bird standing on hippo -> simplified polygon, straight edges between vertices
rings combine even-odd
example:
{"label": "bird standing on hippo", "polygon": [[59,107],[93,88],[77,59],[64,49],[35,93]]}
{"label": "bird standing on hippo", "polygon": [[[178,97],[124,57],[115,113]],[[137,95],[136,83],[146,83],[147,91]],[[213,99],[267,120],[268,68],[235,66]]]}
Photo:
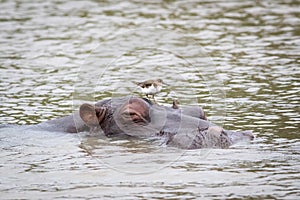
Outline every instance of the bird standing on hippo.
{"label": "bird standing on hippo", "polygon": [[104,134],[109,137],[125,135],[141,138],[156,136],[165,138],[166,145],[186,149],[213,148],[227,148],[231,145],[242,140],[251,140],[254,138],[251,131],[232,131],[226,130],[208,121],[202,108],[198,106],[187,106],[180,109],[170,107],[162,106],[153,103],[147,99],[130,96],[122,97],[103,100],[95,104],[89,104],[85,103],[81,105],[78,111],[69,116],[40,123],[34,127],[45,130],[75,133],[85,131]]}
{"label": "bird standing on hippo", "polygon": [[133,81],[133,83],[140,87],[141,91],[141,92],[145,94],[148,99],[150,94],[151,97],[152,96],[153,101],[156,103],[157,103],[154,97],[154,96],[162,90],[162,86],[164,85],[168,85],[161,79],[156,79],[152,80],[148,80],[141,82],[137,82]]}

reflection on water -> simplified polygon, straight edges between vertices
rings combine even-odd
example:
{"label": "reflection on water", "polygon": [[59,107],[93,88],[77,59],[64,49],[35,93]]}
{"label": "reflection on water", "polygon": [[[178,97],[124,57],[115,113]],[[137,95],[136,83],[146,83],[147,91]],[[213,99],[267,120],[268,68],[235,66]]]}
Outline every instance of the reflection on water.
{"label": "reflection on water", "polygon": [[169,105],[175,96],[184,104],[201,104],[212,121],[223,125],[226,129],[253,130],[257,137],[253,143],[236,145],[226,150],[208,150],[184,151],[163,146],[159,142],[150,140],[138,141],[125,138],[118,140],[84,134],[77,135],[32,131],[21,128],[0,128],[1,168],[0,190],[2,199],[34,198],[108,198],[136,199],[151,198],[184,198],[188,199],[211,198],[248,198],[299,199],[299,175],[300,73],[299,66],[300,26],[298,1],[273,1],[257,1],[233,2],[161,1],[154,2],[120,1],[1,1],[0,24],[0,84],[1,102],[0,111],[1,123],[33,124],[69,114],[83,101],[91,101],[130,93],[139,95],[130,79],[142,80],[149,77],[161,77],[170,85],[157,96],[159,103]]}

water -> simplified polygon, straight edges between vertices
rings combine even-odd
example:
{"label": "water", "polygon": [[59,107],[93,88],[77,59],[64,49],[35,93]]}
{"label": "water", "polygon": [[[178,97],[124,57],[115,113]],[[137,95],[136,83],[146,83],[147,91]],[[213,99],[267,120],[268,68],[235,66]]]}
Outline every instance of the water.
{"label": "water", "polygon": [[66,1],[0,1],[0,20],[0,84],[1,102],[0,111],[1,123],[34,124],[69,114],[83,102],[130,94],[140,95],[129,78],[140,80],[150,77],[162,77],[170,86],[156,97],[161,104],[169,105],[174,97],[179,98],[181,104],[202,104],[210,120],[228,129],[241,130],[253,130],[256,138],[253,142],[238,144],[229,149],[199,150],[185,151],[164,146],[156,141],[149,140],[111,139],[86,134],[69,134],[27,130],[23,128],[5,128],[0,130],[1,161],[0,166],[0,189],[1,199],[52,199],[56,198],[85,199],[148,199],[152,198],[161,199],[208,199],[252,198],[267,199],[298,199],[300,195],[300,138],[299,134],[300,88],[299,52],[300,48],[300,18],[299,1],[208,1],[200,3],[195,1],[161,1],[145,3],[138,1]]}

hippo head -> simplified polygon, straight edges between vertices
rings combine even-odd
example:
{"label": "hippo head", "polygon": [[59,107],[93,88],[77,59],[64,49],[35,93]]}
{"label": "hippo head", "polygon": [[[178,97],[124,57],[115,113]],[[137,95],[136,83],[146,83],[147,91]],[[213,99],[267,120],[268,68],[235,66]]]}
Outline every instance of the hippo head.
{"label": "hippo head", "polygon": [[[162,127],[163,123],[162,119],[167,115],[164,113],[164,109],[152,109],[156,106],[152,106],[151,103],[141,98],[129,97],[131,98],[116,98],[109,101],[104,102],[100,102],[94,105],[88,104],[84,104],[80,106],[80,117],[91,130],[99,130],[100,127],[103,130],[105,135],[111,135],[124,134],[134,136],[147,136],[152,135],[159,131]],[[158,117],[157,113],[159,110],[161,111]]]}
{"label": "hippo head", "polygon": [[222,128],[215,125],[206,120],[203,110],[199,107],[188,107],[180,109],[176,109],[169,107],[154,105],[152,103],[145,99],[133,97],[127,97],[125,98],[115,98],[98,102],[94,105],[88,104],[83,104],[80,108],[80,117],[92,132],[97,131],[101,129],[106,136],[123,134],[137,137],[158,136],[162,136],[166,138],[166,143],[178,147],[188,149],[188,148],[219,147],[224,148],[228,147],[235,142],[237,138],[250,138],[252,134],[243,132],[226,131]]}

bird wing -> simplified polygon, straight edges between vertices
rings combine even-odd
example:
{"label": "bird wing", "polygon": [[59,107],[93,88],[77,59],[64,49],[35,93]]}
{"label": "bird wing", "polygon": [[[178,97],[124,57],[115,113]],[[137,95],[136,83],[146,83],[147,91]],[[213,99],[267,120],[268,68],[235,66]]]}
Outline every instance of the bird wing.
{"label": "bird wing", "polygon": [[149,87],[154,83],[153,80],[148,80],[144,82],[143,83],[144,88],[145,87]]}
{"label": "bird wing", "polygon": [[140,82],[132,82],[139,86],[143,88],[148,87],[149,87],[153,84],[153,80],[146,80],[148,81]]}

